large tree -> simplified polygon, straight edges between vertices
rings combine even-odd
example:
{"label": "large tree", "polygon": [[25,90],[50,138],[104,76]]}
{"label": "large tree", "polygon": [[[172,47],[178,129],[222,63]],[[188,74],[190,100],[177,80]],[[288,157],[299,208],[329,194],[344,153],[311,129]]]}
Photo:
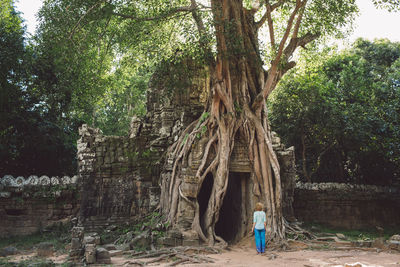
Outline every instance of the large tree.
{"label": "large tree", "polygon": [[[174,162],[171,180],[163,181],[161,203],[163,210],[168,212],[169,220],[173,223],[176,219],[178,201],[185,198],[179,195],[179,185],[181,181],[179,174],[199,130],[206,127],[209,139],[203,152],[203,158],[196,175],[201,185],[207,174],[212,172],[214,180],[205,215],[203,227],[200,227],[199,214],[195,214],[195,220],[192,225],[202,239],[212,244],[216,241],[225,242],[214,232],[228,184],[230,156],[235,144],[235,137],[238,133],[248,145],[250,161],[253,165],[254,181],[267,210],[268,237],[280,239],[284,237],[285,228],[281,204],[282,198],[279,162],[273,150],[270,131],[267,119],[266,100],[284,74],[296,65],[292,57],[298,47],[303,47],[323,34],[334,32],[337,27],[346,22],[356,9],[352,1],[266,1],[262,2],[233,0],[234,1],[211,1],[212,24],[214,28],[213,35],[216,41],[216,56],[211,56],[212,47],[207,44],[202,44],[210,72],[211,83],[208,102],[202,117],[189,126],[184,132],[178,142],[173,145],[170,152]],[[205,34],[204,23],[197,9],[199,4],[191,0],[191,5],[181,9],[191,10],[193,18],[201,35]],[[269,63],[260,55],[266,44],[260,43],[260,30],[266,24],[269,37]],[[194,204],[199,207],[196,199]],[[262,15],[257,18],[260,11]],[[200,213],[197,207],[196,213]]]}
{"label": "large tree", "polygon": [[[239,135],[249,146],[249,158],[252,164],[255,184],[260,195],[260,201],[264,202],[267,210],[269,238],[284,238],[285,228],[281,205],[281,187],[279,163],[272,147],[270,130],[267,119],[266,101],[284,74],[295,65],[295,51],[321,37],[337,34],[352,20],[357,10],[354,0],[276,0],[272,1],[242,0],[213,0],[209,1],[177,0],[118,1],[110,0],[47,0],[42,14],[68,28],[66,36],[73,42],[78,44],[84,40],[106,40],[114,52],[122,59],[128,50],[132,54],[136,53],[144,57],[168,56],[177,51],[189,51],[192,56],[201,61],[209,72],[210,84],[207,103],[203,115],[184,130],[177,142],[170,147],[168,157],[173,160],[173,171],[171,179],[161,181],[162,186],[161,207],[173,226],[176,222],[179,201],[188,201],[185,196],[180,195],[181,172],[198,133],[201,132],[209,138],[203,152],[203,158],[196,175],[201,186],[207,174],[212,173],[214,178],[203,227],[200,227],[198,208],[192,227],[204,241],[212,244],[216,241],[225,242],[215,234],[215,227],[228,185],[230,156],[235,144],[235,136]],[[192,204],[198,207],[198,200],[194,199]],[[59,23],[67,17],[71,20]],[[104,25],[104,30],[99,30],[100,25]]]}

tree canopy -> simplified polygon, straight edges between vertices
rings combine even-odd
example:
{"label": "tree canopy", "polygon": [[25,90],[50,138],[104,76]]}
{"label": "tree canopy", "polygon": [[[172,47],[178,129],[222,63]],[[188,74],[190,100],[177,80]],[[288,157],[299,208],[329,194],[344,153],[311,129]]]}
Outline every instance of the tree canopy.
{"label": "tree canopy", "polygon": [[300,177],[306,181],[323,182],[349,182],[375,184],[392,184],[399,176],[399,162],[400,148],[397,141],[400,136],[399,119],[400,110],[399,101],[400,94],[399,81],[400,44],[384,40],[367,41],[359,38],[349,50],[326,54],[324,60],[317,59],[313,68],[309,67],[303,71],[297,70],[286,77],[277,92],[271,104],[271,121],[273,126],[287,143],[295,146],[296,155]]}
{"label": "tree canopy", "polygon": [[373,0],[373,2],[378,8],[382,8],[392,12],[393,11],[399,11],[400,9],[400,1],[398,0]]}

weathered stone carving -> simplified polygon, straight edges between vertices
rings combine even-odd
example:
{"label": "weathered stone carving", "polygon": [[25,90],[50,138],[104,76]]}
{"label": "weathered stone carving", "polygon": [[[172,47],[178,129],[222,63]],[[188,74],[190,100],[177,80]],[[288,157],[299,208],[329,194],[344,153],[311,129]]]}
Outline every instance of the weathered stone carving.
{"label": "weathered stone carving", "polygon": [[29,176],[26,180],[23,176],[19,176],[15,178],[11,175],[6,175],[1,179],[0,180],[0,184],[4,187],[13,187],[36,186],[59,185],[63,185],[76,184],[78,179],[78,176],[68,177],[70,176],[58,177],[57,176],[49,177],[44,175],[39,178],[38,176],[33,175]]}

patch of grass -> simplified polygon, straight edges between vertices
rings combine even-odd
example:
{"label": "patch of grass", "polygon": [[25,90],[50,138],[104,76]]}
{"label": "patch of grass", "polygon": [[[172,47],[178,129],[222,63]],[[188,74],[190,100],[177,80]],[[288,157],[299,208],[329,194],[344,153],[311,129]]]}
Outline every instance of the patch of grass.
{"label": "patch of grass", "polygon": [[8,247],[11,246],[15,247],[20,250],[27,250],[31,249],[36,245],[42,242],[49,242],[53,244],[55,250],[61,252],[65,252],[65,245],[71,242],[70,229],[70,225],[59,225],[49,228],[44,232],[39,232],[31,235],[23,236],[15,236],[7,238],[0,238],[0,248]]}
{"label": "patch of grass", "polygon": [[[350,229],[352,230],[342,228],[338,228],[330,227],[325,225],[312,223],[308,223],[303,225],[304,228],[312,232],[318,236],[322,236],[325,234],[335,234],[340,233],[346,236],[350,240],[372,240],[381,237],[381,233],[375,228],[357,229]],[[382,236],[385,240],[391,237],[391,236],[400,232],[400,229],[388,228],[384,228]]]}
{"label": "patch of grass", "polygon": [[38,259],[40,258],[35,259],[31,259],[18,262],[15,262],[9,261],[5,258],[0,258],[0,266],[9,267],[26,267],[30,266],[39,267],[52,267],[57,265],[53,262],[48,260]]}
{"label": "patch of grass", "polygon": [[131,233],[131,237],[134,237],[144,232],[144,231],[148,231],[150,235],[152,235],[155,241],[156,240],[164,236],[165,236],[165,232],[168,227],[168,223],[164,223],[164,219],[162,215],[157,212],[153,212],[142,217],[135,222],[128,224],[121,225],[115,226],[113,230],[105,229],[99,232],[101,239],[102,243],[112,243],[116,241],[117,244],[121,244],[126,242],[128,238],[128,233]]}

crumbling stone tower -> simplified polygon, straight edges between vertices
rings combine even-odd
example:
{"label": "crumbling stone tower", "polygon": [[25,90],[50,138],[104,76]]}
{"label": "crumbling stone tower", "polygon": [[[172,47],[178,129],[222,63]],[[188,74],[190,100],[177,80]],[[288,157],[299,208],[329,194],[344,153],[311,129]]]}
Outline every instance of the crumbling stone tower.
{"label": "crumbling stone tower", "polygon": [[[160,73],[156,73],[151,81],[147,99],[147,112],[144,118],[132,118],[129,137],[104,136],[98,129],[93,129],[85,125],[80,130],[81,137],[78,142],[79,173],[82,179],[82,197],[80,218],[86,229],[90,229],[129,221],[152,210],[158,206],[160,194],[160,179],[168,179],[172,171],[172,165],[167,156],[167,148],[175,142],[183,130],[192,122],[200,116],[204,108],[210,83],[205,70],[188,63],[187,68],[191,74],[182,78],[187,80],[180,83],[186,86],[171,88]],[[249,211],[254,209],[256,191],[251,181],[251,167],[244,144],[238,140],[231,158],[230,171],[232,176],[221,212],[221,219],[216,227],[219,235],[229,242],[236,242],[250,229],[251,219]],[[295,175],[294,153],[293,148],[286,149],[280,142],[279,138],[274,136],[274,147],[280,162],[284,196],[283,211],[288,220],[294,219],[292,207]],[[186,197],[199,199],[200,212],[207,204],[212,176],[206,178],[200,189],[193,173],[200,163],[203,141],[200,137],[190,157],[190,167],[183,172],[182,194]],[[178,210],[178,224],[174,227],[178,230],[171,245],[179,245],[182,240],[199,240],[189,229],[194,215],[194,208],[181,201]]]}

